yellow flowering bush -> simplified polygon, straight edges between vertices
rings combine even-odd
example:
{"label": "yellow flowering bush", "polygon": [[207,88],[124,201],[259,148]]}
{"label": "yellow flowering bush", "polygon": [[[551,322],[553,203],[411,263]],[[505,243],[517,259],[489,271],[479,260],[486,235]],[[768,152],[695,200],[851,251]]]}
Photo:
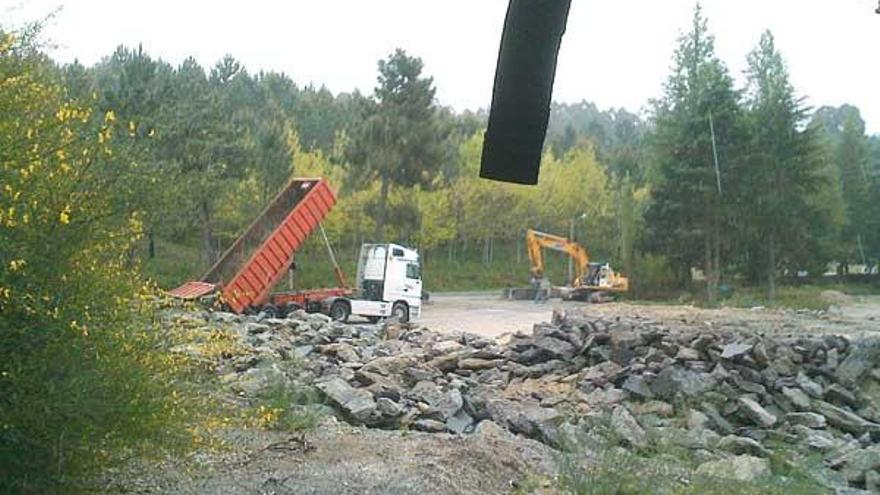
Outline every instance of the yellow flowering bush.
{"label": "yellow flowering bush", "polygon": [[151,331],[150,307],[144,295],[150,288],[142,285],[130,258],[130,246],[141,234],[139,215],[120,200],[120,186],[133,179],[125,175],[133,169],[123,153],[114,153],[115,114],[95,115],[88,106],[68,99],[53,77],[54,67],[35,49],[30,34],[0,33],[0,493],[53,493],[77,490],[84,476],[137,449],[174,444],[174,438],[187,436],[179,420],[187,411],[187,398],[174,388],[159,332]]}

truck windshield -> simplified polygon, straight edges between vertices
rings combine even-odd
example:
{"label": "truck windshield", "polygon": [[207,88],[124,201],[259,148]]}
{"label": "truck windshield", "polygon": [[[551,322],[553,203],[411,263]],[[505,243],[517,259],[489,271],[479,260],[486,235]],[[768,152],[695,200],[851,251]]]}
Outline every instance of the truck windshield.
{"label": "truck windshield", "polygon": [[407,265],[406,274],[407,278],[414,279],[421,279],[420,270],[420,265],[415,263],[408,263]]}

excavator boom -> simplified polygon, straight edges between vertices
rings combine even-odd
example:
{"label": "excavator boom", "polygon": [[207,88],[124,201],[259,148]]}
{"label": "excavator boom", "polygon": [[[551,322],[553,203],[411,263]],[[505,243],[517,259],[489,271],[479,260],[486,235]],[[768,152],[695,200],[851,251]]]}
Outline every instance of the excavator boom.
{"label": "excavator boom", "polygon": [[589,266],[589,256],[586,250],[578,244],[562,237],[529,229],[526,235],[529,258],[531,262],[532,277],[537,279],[544,278],[544,268],[543,249],[550,249],[567,254],[575,261],[575,278],[571,282],[573,287],[579,286]]}
{"label": "excavator boom", "polygon": [[549,249],[567,254],[573,259],[575,267],[574,279],[570,281],[571,287],[574,291],[593,291],[624,292],[628,291],[628,279],[614,272],[608,264],[590,263],[590,256],[584,247],[573,241],[563,237],[530,229],[526,232],[526,240],[531,267],[531,278],[541,280],[544,276],[544,264],[543,249]]}

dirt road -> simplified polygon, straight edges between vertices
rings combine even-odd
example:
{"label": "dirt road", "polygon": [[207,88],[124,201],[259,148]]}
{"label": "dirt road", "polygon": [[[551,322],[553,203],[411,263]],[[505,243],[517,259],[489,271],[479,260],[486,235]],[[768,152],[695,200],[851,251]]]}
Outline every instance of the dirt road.
{"label": "dirt road", "polygon": [[698,330],[702,328],[727,329],[751,329],[761,332],[803,331],[839,333],[852,335],[880,331],[880,296],[866,296],[849,298],[825,312],[765,309],[761,308],[750,309],[734,308],[708,309],[679,305],[614,303],[604,304],[589,304],[556,300],[538,304],[528,301],[510,301],[501,299],[499,291],[495,293],[476,293],[432,294],[431,301],[424,307],[420,325],[444,332],[464,331],[494,338],[507,332],[530,331],[534,324],[549,321],[554,309],[581,311],[611,319],[622,316],[660,322],[667,326]]}
{"label": "dirt road", "polygon": [[497,294],[483,292],[477,293],[433,294],[428,304],[423,307],[422,317],[418,324],[439,331],[449,332],[462,331],[489,337],[495,337],[506,333],[521,330],[529,331],[535,323],[549,321],[554,308],[572,305],[556,300],[541,304],[535,304],[529,301],[511,301],[501,299],[499,290]]}

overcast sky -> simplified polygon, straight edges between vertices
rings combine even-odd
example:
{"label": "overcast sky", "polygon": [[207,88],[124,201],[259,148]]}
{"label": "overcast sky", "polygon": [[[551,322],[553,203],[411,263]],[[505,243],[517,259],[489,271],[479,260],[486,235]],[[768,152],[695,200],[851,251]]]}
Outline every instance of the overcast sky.
{"label": "overcast sky", "polygon": [[[59,46],[51,53],[57,60],[93,64],[122,44],[134,46],[141,42],[149,53],[177,64],[190,54],[207,67],[228,52],[243,62],[252,73],[262,69],[285,72],[300,84],[323,84],[336,93],[357,88],[369,93],[375,84],[376,62],[399,46],[424,60],[427,73],[435,78],[439,102],[457,109],[487,107],[491,99],[492,80],[507,0],[250,0],[246,1],[156,0],[0,0],[0,12],[5,23],[37,18],[62,7],[44,33]],[[859,106],[871,132],[880,133],[880,15],[875,15],[876,0],[704,0],[704,7],[718,52],[740,82],[747,52],[754,48],[763,29],[771,29],[789,66],[795,88],[814,106],[850,103]],[[602,108],[622,106],[636,112],[661,93],[678,34],[688,26],[695,0],[573,0],[559,63],[553,99],[561,102],[593,101]]]}

